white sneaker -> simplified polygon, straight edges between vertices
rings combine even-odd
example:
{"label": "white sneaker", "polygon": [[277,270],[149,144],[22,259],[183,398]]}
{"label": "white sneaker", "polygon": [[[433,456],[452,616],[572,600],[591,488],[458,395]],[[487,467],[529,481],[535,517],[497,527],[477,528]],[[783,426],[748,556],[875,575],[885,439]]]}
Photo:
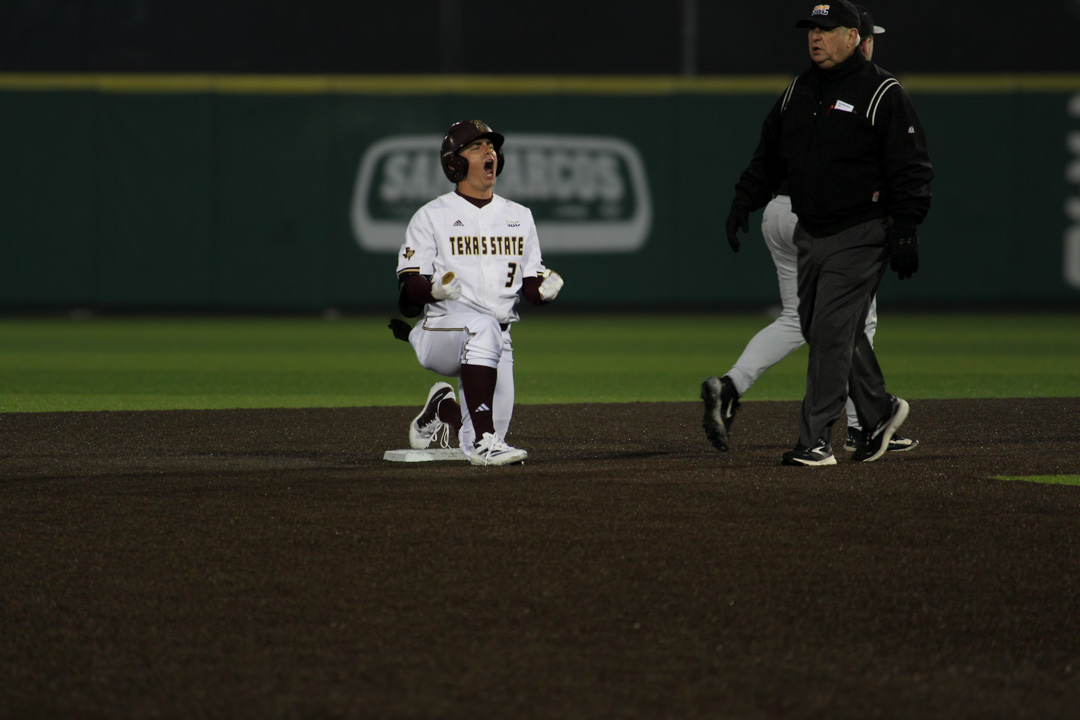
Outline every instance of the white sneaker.
{"label": "white sneaker", "polygon": [[438,406],[447,396],[454,398],[453,387],[445,382],[437,382],[431,387],[424,406],[420,413],[411,422],[409,428],[409,436],[410,446],[414,449],[425,449],[429,447],[434,439],[439,435],[441,447],[448,448],[450,426],[439,420],[437,412]]}
{"label": "white sneaker", "polygon": [[481,439],[476,445],[470,457],[471,465],[504,465],[522,463],[527,459],[528,453],[524,450],[514,448],[506,444],[498,435],[490,433],[484,433]]}

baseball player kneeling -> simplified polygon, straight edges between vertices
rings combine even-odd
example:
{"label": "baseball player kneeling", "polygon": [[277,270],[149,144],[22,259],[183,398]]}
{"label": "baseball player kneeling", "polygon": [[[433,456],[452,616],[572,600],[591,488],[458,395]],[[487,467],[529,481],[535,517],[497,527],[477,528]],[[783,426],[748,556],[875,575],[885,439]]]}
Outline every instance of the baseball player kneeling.
{"label": "baseball player kneeling", "polygon": [[459,446],[473,465],[503,465],[524,462],[527,451],[509,446],[505,441],[514,406],[513,354],[509,327],[519,319],[515,307],[519,292],[533,304],[542,305],[554,300],[563,284],[560,276],[544,267],[532,211],[492,192],[504,165],[503,136],[478,119],[453,124],[442,141],[441,162],[445,175],[457,188],[427,203],[411,218],[398,259],[399,307],[406,317],[424,316],[407,335],[422,367],[445,376],[459,378],[460,406],[449,383],[437,382],[431,389],[424,407],[409,426],[410,443],[413,448],[425,448],[435,441],[448,448],[450,429],[457,430]]}

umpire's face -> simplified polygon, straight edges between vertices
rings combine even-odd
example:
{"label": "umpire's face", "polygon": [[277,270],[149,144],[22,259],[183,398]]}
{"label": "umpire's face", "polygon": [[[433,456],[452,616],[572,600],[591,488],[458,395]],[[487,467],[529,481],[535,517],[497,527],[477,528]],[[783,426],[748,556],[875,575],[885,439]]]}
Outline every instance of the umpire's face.
{"label": "umpire's face", "polygon": [[849,58],[859,44],[858,29],[844,27],[826,28],[812,24],[808,32],[808,38],[809,50],[812,61],[823,69],[829,69]]}

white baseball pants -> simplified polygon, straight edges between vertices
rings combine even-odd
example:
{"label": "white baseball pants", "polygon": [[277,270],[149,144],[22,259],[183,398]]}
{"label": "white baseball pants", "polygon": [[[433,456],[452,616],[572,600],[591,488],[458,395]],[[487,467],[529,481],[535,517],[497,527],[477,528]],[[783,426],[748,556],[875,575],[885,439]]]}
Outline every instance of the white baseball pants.
{"label": "white baseball pants", "polygon": [[[453,312],[443,316],[425,318],[414,326],[408,337],[421,366],[444,376],[459,378],[461,364],[478,365],[495,368],[498,372],[492,411],[495,430],[501,437],[506,438],[512,416],[515,397],[513,369],[513,354],[509,328],[502,330],[496,319],[489,315],[470,312]],[[459,436],[460,447],[469,457],[476,441],[474,428],[469,412],[464,389],[459,380],[458,387],[462,416],[462,426]]]}

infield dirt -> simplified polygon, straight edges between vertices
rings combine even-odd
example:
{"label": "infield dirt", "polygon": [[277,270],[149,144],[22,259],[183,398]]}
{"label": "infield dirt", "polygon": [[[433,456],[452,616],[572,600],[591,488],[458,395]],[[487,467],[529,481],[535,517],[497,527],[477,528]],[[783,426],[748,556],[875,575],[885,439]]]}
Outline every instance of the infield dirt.
{"label": "infield dirt", "polygon": [[834,429],[839,466],[820,468],[782,468],[779,457],[795,441],[797,402],[745,402],[733,428],[731,452],[715,452],[701,433],[701,403],[518,406],[509,441],[532,455],[524,467],[478,468],[462,463],[385,463],[383,451],[405,447],[412,408],[0,414],[0,717],[699,718],[734,717],[1074,717],[1080,702],[1080,486],[999,480],[995,476],[1080,475],[1080,398],[1062,399],[913,401],[903,434],[919,438],[920,448],[870,464],[849,463]]}

